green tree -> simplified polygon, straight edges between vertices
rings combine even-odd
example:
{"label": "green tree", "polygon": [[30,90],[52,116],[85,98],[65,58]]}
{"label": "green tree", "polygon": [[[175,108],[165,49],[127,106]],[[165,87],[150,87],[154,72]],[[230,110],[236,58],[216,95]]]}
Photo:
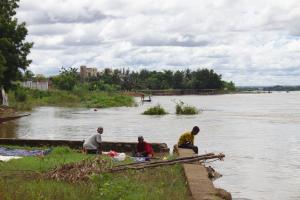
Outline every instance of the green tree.
{"label": "green tree", "polygon": [[221,89],[223,88],[223,84],[221,79],[221,75],[216,74],[214,71],[215,70],[203,69],[199,69],[197,70],[192,72],[192,80],[191,78],[192,88],[195,89]]}
{"label": "green tree", "polygon": [[173,88],[176,89],[182,89],[183,87],[184,76],[184,72],[178,70],[174,73],[173,80]]}
{"label": "green tree", "polygon": [[149,89],[149,87],[148,78],[150,77],[150,73],[147,69],[143,69],[139,72],[138,77],[138,82],[139,88],[136,89]]}
{"label": "green tree", "polygon": [[121,71],[117,69],[115,69],[113,70],[112,79],[112,83],[116,85],[120,85],[121,81]]}
{"label": "green tree", "polygon": [[188,68],[187,68],[184,73],[184,77],[183,84],[184,89],[190,89],[192,86],[192,79],[191,81],[192,77],[192,71]]}
{"label": "green tree", "polygon": [[52,78],[53,83],[58,89],[71,91],[78,82],[79,84],[80,78],[78,71],[77,73],[77,68],[73,68],[71,67],[68,69],[62,67],[60,71],[60,74]]}
{"label": "green tree", "polygon": [[34,73],[30,70],[26,70],[23,77],[23,80],[28,81],[33,80],[34,76],[35,77]]}
{"label": "green tree", "polygon": [[7,89],[12,86],[12,82],[22,77],[21,70],[25,70],[27,66],[32,62],[26,58],[30,51],[30,50],[33,45],[33,43],[24,42],[27,34],[27,30],[24,23],[19,23],[16,17],[16,10],[19,6],[18,7],[19,0],[1,0],[0,3],[0,86]]}
{"label": "green tree", "polygon": [[147,80],[149,88],[150,89],[167,89],[168,85],[167,87],[167,82],[164,81],[164,76],[163,78],[164,74],[162,72],[152,71],[151,70],[149,78]]}
{"label": "green tree", "polygon": [[228,82],[226,81],[221,82],[223,83],[224,87],[225,90],[232,91],[236,91],[236,89],[235,85],[232,81]]}
{"label": "green tree", "polygon": [[131,83],[132,88],[130,89],[140,89],[141,87],[139,85],[139,76],[138,72],[136,72],[132,71],[130,74],[129,80]]}
{"label": "green tree", "polygon": [[163,77],[163,83],[165,84],[163,84],[165,89],[169,89],[172,88],[173,80],[173,71],[169,70],[165,70],[163,71],[163,75],[162,79]]}
{"label": "green tree", "polygon": [[37,74],[34,78],[34,80],[39,82],[42,81],[46,81],[47,79],[44,75],[40,74]]}

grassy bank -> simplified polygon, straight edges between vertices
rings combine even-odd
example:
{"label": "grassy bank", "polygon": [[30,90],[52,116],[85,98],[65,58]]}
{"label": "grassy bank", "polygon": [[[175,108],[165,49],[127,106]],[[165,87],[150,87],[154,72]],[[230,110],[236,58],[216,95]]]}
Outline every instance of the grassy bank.
{"label": "grassy bank", "polygon": [[9,92],[9,100],[10,106],[18,110],[29,110],[36,106],[53,106],[76,107],[84,107],[103,108],[112,107],[131,106],[134,104],[134,100],[132,97],[124,95],[120,93],[116,92],[108,93],[110,92],[82,91],[65,91],[59,90],[41,91],[37,90],[23,89],[20,88]]}
{"label": "grassy bank", "polygon": [[43,157],[29,157],[18,160],[14,160],[7,163],[0,163],[0,199],[45,199],[43,200],[66,199],[128,199],[132,200],[137,199],[190,199],[185,183],[182,168],[180,165],[162,167],[140,171],[129,171],[117,173],[105,173],[92,175],[88,181],[80,182],[75,184],[62,181],[58,181],[42,178],[40,174],[52,168],[66,163],[75,162],[85,159],[91,159],[92,156],[83,155],[67,148],[54,148],[52,153]]}

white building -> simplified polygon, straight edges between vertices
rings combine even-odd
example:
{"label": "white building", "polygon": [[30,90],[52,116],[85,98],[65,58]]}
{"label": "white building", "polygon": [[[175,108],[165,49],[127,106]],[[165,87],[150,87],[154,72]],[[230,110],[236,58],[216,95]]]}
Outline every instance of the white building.
{"label": "white building", "polygon": [[45,91],[49,89],[49,85],[48,81],[35,82],[31,81],[25,81],[27,82],[22,82],[22,84],[21,84],[23,87],[32,89],[45,90]]}

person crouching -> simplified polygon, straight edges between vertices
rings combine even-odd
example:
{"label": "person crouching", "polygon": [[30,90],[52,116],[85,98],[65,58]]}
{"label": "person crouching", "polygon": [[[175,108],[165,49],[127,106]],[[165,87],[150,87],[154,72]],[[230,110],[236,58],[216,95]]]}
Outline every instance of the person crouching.
{"label": "person crouching", "polygon": [[178,143],[178,147],[181,148],[192,149],[197,155],[198,153],[198,147],[194,145],[194,136],[197,135],[200,131],[200,130],[198,126],[194,126],[192,130],[192,131],[185,132],[185,133],[180,136]]}
{"label": "person crouching", "polygon": [[152,144],[150,144],[145,141],[144,140],[143,136],[139,136],[138,139],[138,143],[137,143],[135,156],[138,157],[149,157],[149,158],[153,157],[154,153],[153,154],[153,149],[151,145]]}
{"label": "person crouching", "polygon": [[98,127],[97,129],[97,133],[94,134],[90,136],[84,141],[83,146],[83,151],[88,154],[102,154],[102,142],[101,135],[103,132],[103,127]]}

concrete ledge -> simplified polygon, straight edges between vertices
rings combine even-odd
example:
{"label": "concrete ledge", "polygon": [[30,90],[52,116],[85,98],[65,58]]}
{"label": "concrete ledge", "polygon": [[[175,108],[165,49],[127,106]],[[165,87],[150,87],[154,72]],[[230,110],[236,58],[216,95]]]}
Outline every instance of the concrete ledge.
{"label": "concrete ledge", "polygon": [[[81,149],[83,144],[83,139],[82,141],[78,140],[48,140],[26,139],[16,139],[4,138],[0,138],[0,145],[7,145],[28,146],[36,147],[45,146],[67,146],[71,148],[77,149]],[[104,141],[102,142],[103,146],[103,150],[106,151],[113,150],[121,152],[132,152],[136,147],[137,142],[114,142]],[[166,143],[151,143],[154,151],[156,153],[169,153],[169,149]]]}
{"label": "concrete ledge", "polygon": [[[205,167],[198,162],[195,162],[195,164],[183,164],[184,171],[185,175],[191,195],[194,200],[231,200],[231,194],[226,191],[222,189],[215,188],[212,182],[209,178],[208,172],[207,171]],[[195,155],[193,151],[194,150],[178,148],[176,150],[180,158],[181,157],[186,157]]]}

